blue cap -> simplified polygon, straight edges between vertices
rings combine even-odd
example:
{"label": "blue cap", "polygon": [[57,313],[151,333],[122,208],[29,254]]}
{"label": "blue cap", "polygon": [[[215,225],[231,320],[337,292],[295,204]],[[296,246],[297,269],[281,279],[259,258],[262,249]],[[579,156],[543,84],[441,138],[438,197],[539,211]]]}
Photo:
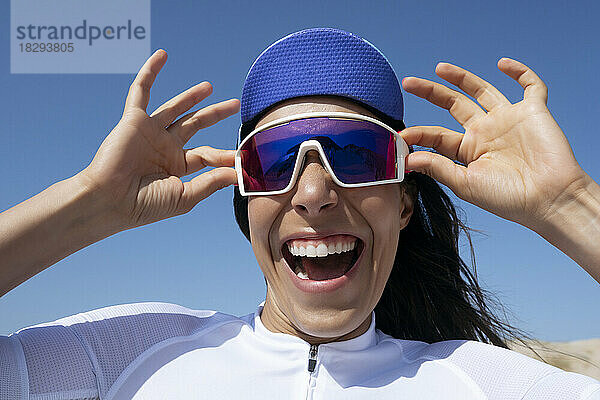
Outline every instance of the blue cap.
{"label": "blue cap", "polygon": [[403,100],[398,79],[392,67],[384,55],[373,45],[364,39],[348,32],[331,28],[312,28],[293,33],[277,41],[262,52],[251,67],[245,81],[241,98],[241,115],[242,123],[248,122],[269,107],[283,100],[301,96],[314,95],[336,95],[356,100],[370,106],[395,120],[403,120]]}

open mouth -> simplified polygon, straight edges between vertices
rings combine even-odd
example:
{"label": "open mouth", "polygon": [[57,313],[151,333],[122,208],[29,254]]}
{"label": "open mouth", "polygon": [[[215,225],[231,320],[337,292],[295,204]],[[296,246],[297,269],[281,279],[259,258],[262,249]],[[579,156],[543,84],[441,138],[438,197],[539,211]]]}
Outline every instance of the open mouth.
{"label": "open mouth", "polygon": [[300,279],[309,280],[320,281],[338,278],[346,274],[355,264],[363,250],[364,244],[359,238],[349,235],[334,235],[323,238],[317,239],[295,239],[289,240],[282,245],[282,253],[289,267]]}

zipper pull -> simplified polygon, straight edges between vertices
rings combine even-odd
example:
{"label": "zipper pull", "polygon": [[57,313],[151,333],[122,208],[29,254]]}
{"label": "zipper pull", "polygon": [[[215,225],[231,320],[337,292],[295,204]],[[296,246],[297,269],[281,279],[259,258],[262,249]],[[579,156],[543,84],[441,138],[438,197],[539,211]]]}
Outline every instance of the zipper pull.
{"label": "zipper pull", "polygon": [[308,371],[312,373],[313,372],[314,372],[317,361],[317,359],[318,345],[311,345],[310,347],[308,365]]}

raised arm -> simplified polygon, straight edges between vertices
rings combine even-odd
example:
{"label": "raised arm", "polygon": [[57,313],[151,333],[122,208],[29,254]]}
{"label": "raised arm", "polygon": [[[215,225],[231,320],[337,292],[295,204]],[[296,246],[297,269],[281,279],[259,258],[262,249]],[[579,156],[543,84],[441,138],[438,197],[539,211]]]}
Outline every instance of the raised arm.
{"label": "raised arm", "polygon": [[[151,87],[158,73],[166,61],[166,51],[158,50],[143,65],[130,88],[121,120],[105,139],[92,161],[85,169],[72,177],[55,184],[33,197],[5,211],[0,214],[0,296],[67,256],[91,244],[118,232],[186,213],[200,201],[218,190],[236,182],[233,150],[220,150],[205,146],[189,149],[182,148],[198,130],[210,126],[239,111],[239,100],[233,99],[210,105],[197,111],[178,117],[211,94],[212,88],[208,82],[200,83],[166,102],[150,115],[146,113]],[[180,177],[194,173],[208,166],[217,167],[183,184]]]}
{"label": "raised arm", "polygon": [[427,174],[447,186],[460,198],[504,218],[518,223],[535,231],[575,261],[600,283],[600,187],[577,163],[567,139],[547,108],[547,87],[531,69],[516,60],[504,58],[498,62],[498,68],[519,83],[524,89],[523,101],[513,104],[496,88],[476,75],[452,64],[440,63],[436,68],[437,75],[458,87],[477,101],[479,105],[463,94],[433,81],[411,77],[403,80],[403,89],[448,110],[466,131],[462,133],[436,126],[411,126],[401,133],[408,143],[434,148],[438,153],[418,151],[407,156],[406,168]]}

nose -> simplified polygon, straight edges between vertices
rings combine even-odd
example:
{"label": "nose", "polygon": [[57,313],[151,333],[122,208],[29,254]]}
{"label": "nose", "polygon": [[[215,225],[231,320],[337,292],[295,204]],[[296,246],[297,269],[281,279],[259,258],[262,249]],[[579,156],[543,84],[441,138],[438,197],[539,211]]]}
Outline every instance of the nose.
{"label": "nose", "polygon": [[327,210],[334,208],[338,202],[338,197],[337,186],[327,171],[322,164],[318,152],[311,150],[305,156],[304,164],[296,183],[296,189],[291,200],[291,204],[299,214],[309,217],[316,217],[320,216]]}

